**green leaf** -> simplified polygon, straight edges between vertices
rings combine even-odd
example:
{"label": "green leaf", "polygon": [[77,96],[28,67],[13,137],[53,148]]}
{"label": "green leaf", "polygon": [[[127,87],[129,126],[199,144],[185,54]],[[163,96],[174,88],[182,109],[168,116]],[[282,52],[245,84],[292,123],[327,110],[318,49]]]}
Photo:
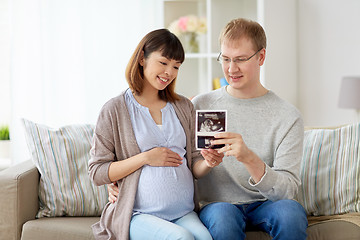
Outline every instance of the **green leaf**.
{"label": "green leaf", "polygon": [[0,140],[10,140],[9,127],[10,126],[5,125],[4,126],[0,126]]}

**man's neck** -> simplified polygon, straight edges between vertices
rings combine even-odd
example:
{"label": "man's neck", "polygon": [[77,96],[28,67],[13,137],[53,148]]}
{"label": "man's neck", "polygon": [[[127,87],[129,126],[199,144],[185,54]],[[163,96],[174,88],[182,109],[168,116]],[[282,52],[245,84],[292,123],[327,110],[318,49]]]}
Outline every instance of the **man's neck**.
{"label": "man's neck", "polygon": [[261,84],[256,87],[252,89],[236,89],[232,87],[229,84],[226,88],[226,91],[233,97],[241,99],[248,99],[260,97],[268,93],[269,90],[264,87]]}

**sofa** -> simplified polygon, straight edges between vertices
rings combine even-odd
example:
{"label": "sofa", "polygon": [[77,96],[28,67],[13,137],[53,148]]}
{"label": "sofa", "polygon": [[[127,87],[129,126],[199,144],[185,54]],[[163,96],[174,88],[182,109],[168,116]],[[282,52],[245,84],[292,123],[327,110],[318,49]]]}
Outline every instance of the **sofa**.
{"label": "sofa", "polygon": [[[309,226],[307,230],[309,240],[325,239],[343,240],[360,239],[360,186],[359,182],[360,174],[360,153],[359,148],[360,124],[354,124],[330,129],[305,129],[304,154],[301,172],[301,176],[303,183],[299,191],[298,200],[304,207],[308,214]],[[47,217],[39,215],[40,204],[44,204],[40,200],[42,170],[33,158],[0,172],[0,240],[25,240],[58,239],[77,240],[94,239],[90,226],[99,220],[100,209],[96,213],[84,214],[87,216],[65,214]],[[262,231],[248,231],[246,239],[263,240],[272,238]]]}

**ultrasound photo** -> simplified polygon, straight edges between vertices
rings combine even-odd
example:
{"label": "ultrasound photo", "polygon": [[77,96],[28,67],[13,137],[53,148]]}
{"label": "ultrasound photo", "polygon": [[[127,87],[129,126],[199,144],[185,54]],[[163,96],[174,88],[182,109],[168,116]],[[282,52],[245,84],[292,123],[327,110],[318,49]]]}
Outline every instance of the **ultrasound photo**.
{"label": "ultrasound photo", "polygon": [[196,110],[196,145],[197,149],[222,148],[225,145],[211,145],[211,140],[213,140],[216,133],[221,132],[226,132],[226,122],[227,110]]}

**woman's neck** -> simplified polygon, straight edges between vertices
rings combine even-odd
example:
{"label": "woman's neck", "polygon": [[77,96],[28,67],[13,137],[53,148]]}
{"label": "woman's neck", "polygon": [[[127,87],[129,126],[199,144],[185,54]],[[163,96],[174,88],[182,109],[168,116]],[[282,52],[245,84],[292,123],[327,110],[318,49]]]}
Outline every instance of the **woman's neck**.
{"label": "woman's neck", "polygon": [[161,125],[162,123],[162,114],[161,110],[166,106],[167,102],[159,98],[158,91],[156,92],[143,91],[141,94],[133,94],[137,102],[141,105],[148,108],[149,112],[151,115],[156,124]]}
{"label": "woman's neck", "polygon": [[166,105],[166,101],[165,101],[159,98],[158,90],[154,91],[144,91],[140,94],[133,94],[137,102],[143,106],[150,108],[160,109],[164,107]]}

